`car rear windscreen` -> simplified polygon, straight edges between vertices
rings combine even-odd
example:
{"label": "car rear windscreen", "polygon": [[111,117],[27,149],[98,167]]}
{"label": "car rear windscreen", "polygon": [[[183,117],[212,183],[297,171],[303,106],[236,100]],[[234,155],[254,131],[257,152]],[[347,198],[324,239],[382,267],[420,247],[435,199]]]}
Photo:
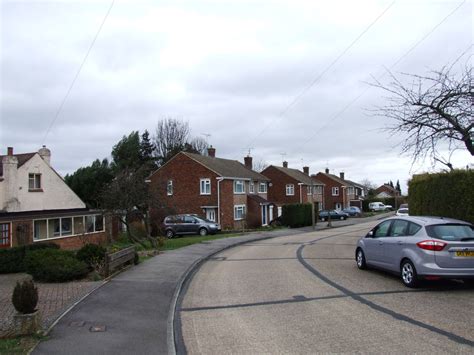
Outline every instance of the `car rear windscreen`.
{"label": "car rear windscreen", "polygon": [[474,240],[474,233],[473,226],[458,224],[444,224],[442,225],[434,225],[426,226],[426,228],[428,235],[434,238],[442,239],[448,241],[456,241],[467,240],[471,239]]}

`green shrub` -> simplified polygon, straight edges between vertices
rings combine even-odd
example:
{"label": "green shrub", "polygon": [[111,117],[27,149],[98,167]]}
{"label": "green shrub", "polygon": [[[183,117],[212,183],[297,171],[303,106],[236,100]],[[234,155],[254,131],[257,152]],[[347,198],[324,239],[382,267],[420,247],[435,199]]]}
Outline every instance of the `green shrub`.
{"label": "green shrub", "polygon": [[306,204],[291,204],[282,206],[282,225],[289,226],[293,228],[307,226],[312,224],[312,205],[308,203]]}
{"label": "green shrub", "polygon": [[94,267],[98,263],[102,262],[105,258],[106,250],[105,248],[99,245],[95,244],[86,244],[78,251],[76,255],[77,259],[86,263],[90,267]]}
{"label": "green shrub", "polygon": [[14,247],[9,249],[0,250],[0,274],[5,273],[16,273],[25,271],[24,260],[25,256],[30,252],[35,250],[48,249],[59,249],[59,245],[52,243],[33,243],[35,244]]}
{"label": "green shrub", "polygon": [[474,171],[470,170],[456,170],[446,173],[416,175],[409,183],[409,203],[410,215],[424,215],[450,217],[474,223]]}
{"label": "green shrub", "polygon": [[33,276],[33,279],[37,281],[50,282],[63,282],[84,277],[88,272],[88,267],[86,263],[77,259],[73,252],[53,249],[44,249],[42,250],[38,250],[28,253],[25,259],[26,272]]}
{"label": "green shrub", "polygon": [[12,295],[12,302],[15,308],[19,313],[26,314],[30,314],[35,312],[38,299],[38,291],[34,284],[32,280],[26,280],[21,283],[17,282]]}

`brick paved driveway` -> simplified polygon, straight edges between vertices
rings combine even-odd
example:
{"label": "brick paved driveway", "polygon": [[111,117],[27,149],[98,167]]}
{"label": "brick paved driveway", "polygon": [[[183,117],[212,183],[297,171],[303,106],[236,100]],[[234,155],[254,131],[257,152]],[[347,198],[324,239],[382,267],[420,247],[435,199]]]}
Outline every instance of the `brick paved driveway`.
{"label": "brick paved driveway", "polygon": [[[41,316],[43,329],[47,329],[65,310],[75,302],[101,284],[104,281],[76,281],[65,283],[36,283],[39,295],[38,306]],[[8,336],[10,325],[12,321],[15,310],[11,302],[11,297],[16,281],[31,277],[21,272],[16,274],[0,274],[0,337]]]}

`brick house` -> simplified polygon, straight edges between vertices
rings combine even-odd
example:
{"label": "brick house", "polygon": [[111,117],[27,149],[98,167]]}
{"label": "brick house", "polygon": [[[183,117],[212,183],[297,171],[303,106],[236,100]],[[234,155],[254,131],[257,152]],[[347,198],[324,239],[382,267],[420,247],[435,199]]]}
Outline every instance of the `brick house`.
{"label": "brick house", "polygon": [[374,191],[375,197],[378,198],[388,198],[397,196],[401,196],[398,190],[388,184],[384,184],[375,189]]}
{"label": "brick house", "polygon": [[271,180],[268,192],[269,199],[275,203],[279,208],[279,214],[280,216],[281,206],[286,204],[303,203],[317,203],[316,209],[321,209],[323,205],[324,194],[323,193],[325,184],[309,175],[309,167],[305,166],[302,171],[296,169],[288,168],[288,164],[285,160],[282,167],[272,165],[263,170],[261,174],[267,177]]}
{"label": "brick house", "polygon": [[362,209],[362,201],[366,195],[365,188],[359,184],[345,179],[345,175],[342,171],[339,176],[334,175],[329,173],[329,169],[326,169],[324,173],[320,172],[312,176],[325,184],[324,195],[324,209],[333,209],[340,210],[352,206],[356,206]]}
{"label": "brick house", "polygon": [[156,194],[162,208],[153,210],[151,214],[155,223],[160,223],[165,215],[187,213],[200,215],[221,225],[221,229],[233,229],[242,228],[245,224],[249,227],[266,226],[273,218],[273,204],[267,200],[268,178],[252,170],[252,157],[245,157],[245,165],[235,160],[224,159],[215,157],[215,148],[210,147],[206,156],[181,151],[161,167],[151,174],[149,178],[150,187]]}
{"label": "brick house", "polygon": [[105,243],[107,239],[104,219],[101,213],[87,209],[84,203],[67,185],[62,178],[50,165],[51,151],[44,146],[37,152],[18,154],[13,154],[13,148],[9,147],[6,155],[0,157],[0,248],[5,248],[45,241],[53,242],[66,249],[78,249],[86,242],[99,243]]}

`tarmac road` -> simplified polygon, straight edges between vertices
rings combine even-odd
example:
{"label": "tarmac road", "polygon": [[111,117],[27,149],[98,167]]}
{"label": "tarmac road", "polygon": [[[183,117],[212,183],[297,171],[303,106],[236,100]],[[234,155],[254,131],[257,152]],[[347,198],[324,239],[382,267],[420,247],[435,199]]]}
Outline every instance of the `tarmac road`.
{"label": "tarmac road", "polygon": [[245,244],[217,254],[199,268],[184,289],[184,295],[178,307],[176,325],[178,353],[187,352],[191,354],[262,353],[366,352],[375,353],[474,353],[474,288],[461,282],[449,281],[426,283],[420,290],[407,289],[397,277],[373,270],[363,271],[357,269],[354,259],[354,247],[358,238],[366,233],[377,222],[370,222],[345,227],[277,238]]}

